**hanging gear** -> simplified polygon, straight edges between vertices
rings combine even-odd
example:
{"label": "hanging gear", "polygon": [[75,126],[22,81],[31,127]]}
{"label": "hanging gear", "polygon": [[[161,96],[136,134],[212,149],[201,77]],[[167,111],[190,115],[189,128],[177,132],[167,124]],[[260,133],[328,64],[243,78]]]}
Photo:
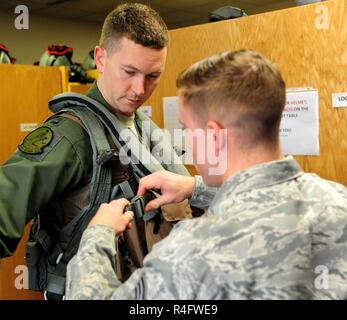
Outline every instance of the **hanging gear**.
{"label": "hanging gear", "polygon": [[[160,162],[148,150],[144,148],[131,130],[123,126],[116,116],[98,102],[88,97],[76,94],[60,94],[52,99],[49,104],[51,110],[57,115],[78,119],[89,135],[93,152],[93,170],[91,183],[78,191],[79,199],[77,209],[75,205],[70,205],[68,200],[60,206],[73,208],[76,212],[72,215],[68,211],[69,219],[62,218],[66,223],[62,225],[53,222],[51,209],[41,213],[34,219],[26,249],[26,256],[29,273],[29,289],[39,291],[45,291],[45,297],[52,299],[63,299],[65,291],[65,277],[67,264],[77,251],[82,234],[99,207],[101,203],[108,202],[113,199],[126,198],[131,200],[136,218],[132,228],[116,239],[117,254],[116,269],[118,278],[125,281],[135,269],[141,267],[144,257],[151,249],[154,243],[166,236],[172,227],[172,222],[192,217],[190,208],[187,201],[177,206],[171,205],[164,208],[145,213],[144,208],[146,197],[136,197],[139,179],[144,176],[156,171],[164,169]],[[180,174],[189,175],[184,166],[174,164],[179,163],[176,155],[164,135],[154,147],[160,149],[161,159],[173,159],[172,164],[167,165],[166,169]],[[122,171],[124,160],[128,160],[129,164],[125,166],[129,173],[114,183],[112,168]],[[143,134],[150,136],[150,133],[158,128],[146,115],[137,110],[136,115],[143,121],[149,121],[150,125]],[[135,138],[124,141],[125,136]],[[147,159],[146,164],[142,163],[141,159]],[[71,198],[76,198],[76,192]]]}
{"label": "hanging gear", "polygon": [[9,49],[3,44],[0,43],[0,64],[14,64],[16,60],[16,58],[12,57],[11,56],[9,53]]}
{"label": "hanging gear", "polygon": [[83,63],[83,67],[86,71],[96,69],[96,66],[94,60],[94,49],[93,49],[89,51],[89,52],[85,58]]}
{"label": "hanging gear", "polygon": [[69,67],[69,82],[91,83],[93,83],[95,79],[89,76],[85,70],[81,65],[75,63]]}
{"label": "hanging gear", "polygon": [[242,17],[247,15],[244,10],[235,7],[229,6],[224,6],[210,13],[209,18],[209,22],[212,22],[224,20],[237,18]]}
{"label": "hanging gear", "polygon": [[80,64],[74,63],[72,61],[73,52],[73,48],[62,45],[50,45],[40,58],[39,65],[42,66],[65,66],[69,67],[69,82],[91,83],[95,80],[88,75],[87,75],[86,71]]}
{"label": "hanging gear", "polygon": [[42,55],[40,59],[39,64],[41,66],[70,66],[73,64],[72,61],[73,49],[64,45],[50,45],[47,49]]}

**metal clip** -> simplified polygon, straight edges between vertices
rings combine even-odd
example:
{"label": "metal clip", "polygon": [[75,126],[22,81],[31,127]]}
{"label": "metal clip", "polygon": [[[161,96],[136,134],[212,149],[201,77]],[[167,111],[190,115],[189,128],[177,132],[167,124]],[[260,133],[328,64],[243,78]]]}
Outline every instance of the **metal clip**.
{"label": "metal clip", "polygon": [[113,149],[105,151],[102,153],[97,157],[96,162],[98,165],[102,165],[108,161],[114,156],[118,156],[117,150],[116,149]]}

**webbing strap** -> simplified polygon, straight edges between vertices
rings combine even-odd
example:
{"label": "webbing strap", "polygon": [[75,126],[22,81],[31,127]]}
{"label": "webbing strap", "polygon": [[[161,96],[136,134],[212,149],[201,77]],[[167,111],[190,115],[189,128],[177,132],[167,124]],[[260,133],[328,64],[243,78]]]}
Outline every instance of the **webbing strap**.
{"label": "webbing strap", "polygon": [[82,122],[89,135],[93,152],[93,172],[91,184],[91,197],[89,205],[86,209],[87,210],[93,207],[94,203],[100,203],[109,201],[109,196],[111,185],[111,174],[109,168],[104,168],[103,164],[109,159],[109,155],[112,154],[113,150],[110,146],[105,134],[105,131],[99,120],[88,110],[80,106],[75,106],[72,108],[65,108],[60,110],[55,116],[64,113],[69,112],[75,114]]}
{"label": "webbing strap", "polygon": [[[81,236],[84,230],[95,213],[100,204],[109,201],[112,179],[112,169],[104,165],[107,160],[106,155],[113,153],[105,134],[105,131],[100,122],[90,111],[80,106],[75,107],[62,109],[59,113],[68,112],[75,114],[82,122],[89,135],[93,152],[93,171],[91,185],[90,201],[87,207],[83,208],[77,220],[63,228],[62,232],[69,236],[68,243],[63,251],[57,243],[55,247],[60,249],[53,255],[59,257],[58,261],[53,273],[48,273],[47,289],[46,287],[47,298],[58,298],[64,294],[65,288],[65,281],[66,265],[70,259],[74,256],[77,251]],[[61,253],[57,252],[61,249]]]}
{"label": "webbing strap", "polygon": [[35,236],[35,240],[41,245],[45,252],[48,252],[50,249],[53,243],[53,241],[45,229],[40,228]]}
{"label": "webbing strap", "polygon": [[128,199],[129,199],[133,198],[136,194],[132,188],[129,182],[130,181],[123,181],[123,182],[119,184],[119,186],[121,189],[125,198]]}
{"label": "webbing strap", "polygon": [[[106,137],[105,131],[100,122],[89,110],[80,106],[78,106],[71,108],[65,108],[60,111],[63,112],[71,112],[78,116],[88,131],[91,141],[93,152],[93,172],[91,184],[91,188],[90,201],[88,206],[82,209],[77,223],[71,226],[72,230],[68,230],[70,226],[67,226],[64,231],[69,231],[72,236],[67,246],[66,253],[70,250],[75,251],[73,248],[77,248],[83,231],[88,224],[90,220],[94,215],[97,209],[101,203],[108,202],[110,196],[112,180],[112,169],[104,165],[104,163],[105,155],[112,153],[112,150]],[[69,261],[71,254],[68,253],[67,257],[63,256],[63,261]]]}
{"label": "webbing strap", "polygon": [[46,289],[44,293],[44,296],[46,300],[60,300],[64,299],[65,290],[66,276],[66,264],[60,262],[57,266],[54,271],[54,273],[48,273],[47,285]]}
{"label": "webbing strap", "polygon": [[[69,106],[74,105],[85,107],[94,113],[105,126],[109,132],[116,146],[121,153],[132,162],[129,163],[134,171],[135,175],[139,178],[160,170],[164,170],[163,166],[160,163],[150,152],[147,148],[143,147],[131,129],[125,127],[117,117],[97,101],[92,98],[73,93],[66,93],[55,96],[49,103],[49,106],[52,111],[56,113]],[[145,160],[145,165],[143,164],[141,160]]]}
{"label": "webbing strap", "polygon": [[58,112],[51,117],[55,117],[58,115],[63,114],[67,112],[74,114],[80,119],[84,127],[88,132],[90,139],[92,143],[93,154],[96,162],[96,158],[106,152],[108,152],[113,149],[110,146],[105,134],[105,131],[100,122],[92,113],[81,106],[75,106],[71,108],[67,107],[63,108]]}
{"label": "webbing strap", "polygon": [[48,276],[48,284],[46,290],[48,292],[63,296],[65,292],[65,284],[66,280],[65,276],[60,276],[55,274],[49,273]]}

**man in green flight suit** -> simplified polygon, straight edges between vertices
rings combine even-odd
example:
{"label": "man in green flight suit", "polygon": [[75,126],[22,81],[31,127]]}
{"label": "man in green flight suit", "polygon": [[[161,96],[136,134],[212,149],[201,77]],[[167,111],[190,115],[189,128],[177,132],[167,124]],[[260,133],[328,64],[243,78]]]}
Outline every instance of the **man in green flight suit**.
{"label": "man in green flight suit", "polygon": [[[44,212],[49,214],[49,218],[52,223],[61,227],[70,222],[82,207],[72,203],[74,198],[79,197],[90,186],[93,166],[92,157],[93,153],[89,136],[81,124],[72,115],[66,114],[50,118],[44,125],[27,136],[16,152],[0,169],[0,258],[13,254],[22,236],[25,224],[38,214]],[[100,103],[109,110],[144,143],[144,138],[136,111],[150,96],[157,85],[164,68],[167,54],[168,34],[167,27],[157,12],[142,4],[127,3],[119,6],[110,13],[105,20],[100,39],[99,45],[95,47],[94,54],[99,77],[86,95]],[[129,178],[128,168],[123,166],[114,174],[113,185]]]}

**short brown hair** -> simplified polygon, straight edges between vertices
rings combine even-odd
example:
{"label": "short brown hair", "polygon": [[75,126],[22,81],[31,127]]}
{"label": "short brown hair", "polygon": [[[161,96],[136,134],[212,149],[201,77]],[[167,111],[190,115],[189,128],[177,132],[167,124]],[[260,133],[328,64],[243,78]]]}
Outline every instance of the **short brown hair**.
{"label": "short brown hair", "polygon": [[157,12],[151,8],[143,4],[135,3],[125,3],[118,6],[108,14],[104,22],[99,42],[99,45],[109,49],[116,47],[117,43],[122,37],[126,37],[138,44],[155,49],[161,49],[167,46],[168,42],[168,30],[165,23]]}
{"label": "short brown hair", "polygon": [[177,87],[182,95],[184,100],[200,119],[202,113],[211,120],[211,116],[221,120],[225,125],[239,129],[241,143],[247,143],[252,144],[262,142],[278,143],[278,133],[282,112],[285,105],[285,83],[279,71],[266,57],[252,50],[240,50],[232,52],[226,52],[214,55],[193,65],[181,73],[177,80]]}

